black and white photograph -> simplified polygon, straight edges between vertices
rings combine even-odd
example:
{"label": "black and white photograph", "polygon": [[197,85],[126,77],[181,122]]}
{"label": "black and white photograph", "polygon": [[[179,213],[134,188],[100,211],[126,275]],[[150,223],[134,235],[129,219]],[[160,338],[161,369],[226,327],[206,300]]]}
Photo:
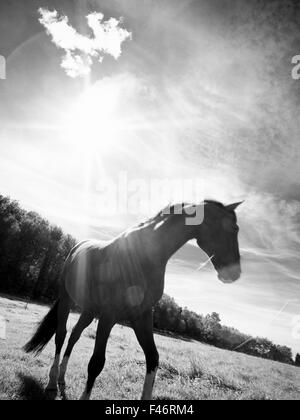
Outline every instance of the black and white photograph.
{"label": "black and white photograph", "polygon": [[5,401],[100,401],[100,415],[199,417],[201,401],[239,400],[250,401],[300,400],[300,0],[0,0],[0,400]]}

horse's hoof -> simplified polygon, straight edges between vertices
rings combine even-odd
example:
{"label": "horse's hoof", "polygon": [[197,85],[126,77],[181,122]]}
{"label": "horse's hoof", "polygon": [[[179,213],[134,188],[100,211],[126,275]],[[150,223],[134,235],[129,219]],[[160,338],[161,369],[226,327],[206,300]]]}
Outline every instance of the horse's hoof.
{"label": "horse's hoof", "polygon": [[48,384],[48,385],[45,390],[46,392],[55,393],[53,392],[58,392],[58,388],[56,384]]}
{"label": "horse's hoof", "polygon": [[87,394],[85,391],[80,398],[80,401],[86,401],[90,400],[90,394]]}
{"label": "horse's hoof", "polygon": [[59,389],[61,390],[65,390],[66,386],[66,382],[64,381],[59,381],[58,384]]}

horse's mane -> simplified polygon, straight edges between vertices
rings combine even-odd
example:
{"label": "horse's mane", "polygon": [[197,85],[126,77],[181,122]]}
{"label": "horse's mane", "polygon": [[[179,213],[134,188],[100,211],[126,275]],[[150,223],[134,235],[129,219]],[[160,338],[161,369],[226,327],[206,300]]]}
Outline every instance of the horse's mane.
{"label": "horse's mane", "polygon": [[[162,222],[168,218],[173,217],[180,216],[180,213],[179,215],[177,211],[180,206],[183,212],[181,213],[184,214],[184,210],[186,207],[195,206],[195,204],[190,203],[186,202],[182,202],[184,203],[178,203],[170,205],[167,206],[162,209],[154,216],[139,224],[138,227],[143,227]],[[225,210],[226,206],[220,202],[215,200],[209,199],[207,199],[202,202],[205,204],[213,204],[220,208]]]}
{"label": "horse's mane", "polygon": [[221,202],[209,199],[204,200],[204,203],[207,204],[213,204],[220,208],[225,209],[226,207]]}
{"label": "horse's mane", "polygon": [[178,215],[177,211],[180,207],[183,213],[184,213],[185,206],[186,207],[194,205],[191,203],[177,203],[175,204],[169,205],[165,207],[155,216],[154,215],[153,221],[158,221],[163,220],[168,217]]}
{"label": "horse's mane", "polygon": [[151,224],[158,223],[165,220],[165,219],[171,217],[169,216],[174,216],[178,215],[175,211],[176,207],[178,209],[179,206],[182,206],[182,209],[187,206],[192,204],[188,203],[177,203],[179,204],[175,204],[169,205],[160,210],[156,215],[139,224],[138,227],[143,227]]}

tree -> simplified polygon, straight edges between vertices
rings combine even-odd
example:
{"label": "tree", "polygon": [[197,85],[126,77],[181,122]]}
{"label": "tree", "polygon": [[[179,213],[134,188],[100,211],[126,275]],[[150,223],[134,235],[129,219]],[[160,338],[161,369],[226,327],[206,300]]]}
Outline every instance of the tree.
{"label": "tree", "polygon": [[221,324],[221,320],[219,314],[215,313],[210,314],[212,315],[207,315],[204,320],[204,334],[207,342],[211,343],[216,345],[218,341],[218,334],[222,327]]}
{"label": "tree", "polygon": [[65,260],[71,249],[75,244],[75,239],[69,235],[65,235],[60,228],[50,225],[48,221],[44,219],[34,212],[27,212],[21,209],[18,203],[0,195],[0,273],[1,279],[0,286],[0,290],[4,292],[17,294],[24,297],[32,297],[36,299],[51,300],[56,297],[60,275]]}
{"label": "tree", "polygon": [[275,360],[284,363],[290,364],[294,364],[292,350],[289,348],[285,346],[273,345],[272,348],[271,352],[273,360]]}
{"label": "tree", "polygon": [[40,267],[39,274],[34,287],[33,295],[33,299],[37,299],[44,294],[46,288],[49,282],[49,275],[51,268],[56,264],[56,260],[59,249],[59,243],[63,237],[63,233],[61,229],[55,226],[51,226],[49,230],[48,238],[47,239],[47,243],[43,257],[42,263]]}
{"label": "tree", "polygon": [[5,283],[3,280],[0,283],[1,290],[5,289],[8,285],[12,286],[13,282],[12,273],[14,266],[16,247],[20,231],[20,223],[24,213],[19,207],[18,203],[0,195],[0,275],[2,279],[5,279]]}
{"label": "tree", "polygon": [[178,332],[179,326],[181,323],[181,317],[182,309],[176,304],[175,300],[167,295],[163,295],[162,299],[158,303],[155,307],[154,312],[154,326],[159,329],[166,330],[173,332]]}
{"label": "tree", "polygon": [[296,366],[300,367],[300,356],[299,352],[296,356],[295,363]]}

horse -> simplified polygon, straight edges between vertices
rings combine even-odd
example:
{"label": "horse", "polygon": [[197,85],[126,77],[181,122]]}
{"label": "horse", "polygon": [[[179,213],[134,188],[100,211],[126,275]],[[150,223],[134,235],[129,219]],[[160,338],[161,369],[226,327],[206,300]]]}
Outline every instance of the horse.
{"label": "horse", "polygon": [[[56,351],[53,364],[50,371],[47,391],[57,391],[58,387],[65,389],[65,377],[70,356],[82,333],[96,317],[98,323],[94,351],[88,366],[88,378],[81,400],[89,400],[96,380],[104,368],[106,348],[111,331],[115,324],[126,321],[130,324],[144,353],[146,361],[146,374],[141,400],[151,400],[156,375],[159,364],[159,355],[154,341],[153,324],[153,308],[163,295],[167,263],[173,254],[191,240],[195,240],[200,248],[208,255],[221,281],[225,283],[233,283],[241,277],[241,260],[238,241],[239,229],[235,210],[242,203],[237,203],[226,206],[217,201],[207,200],[198,205],[186,204],[172,206],[145,222],[128,230],[113,240],[106,242],[91,240],[81,242],[72,249],[64,264],[61,281],[59,298],[50,311],[39,325],[31,340],[23,348],[28,353],[32,352],[38,355],[55,334]],[[61,364],[61,352],[67,333],[66,324],[73,303],[81,309],[81,315],[72,332]],[[195,224],[196,214],[203,214],[202,218]]]}

